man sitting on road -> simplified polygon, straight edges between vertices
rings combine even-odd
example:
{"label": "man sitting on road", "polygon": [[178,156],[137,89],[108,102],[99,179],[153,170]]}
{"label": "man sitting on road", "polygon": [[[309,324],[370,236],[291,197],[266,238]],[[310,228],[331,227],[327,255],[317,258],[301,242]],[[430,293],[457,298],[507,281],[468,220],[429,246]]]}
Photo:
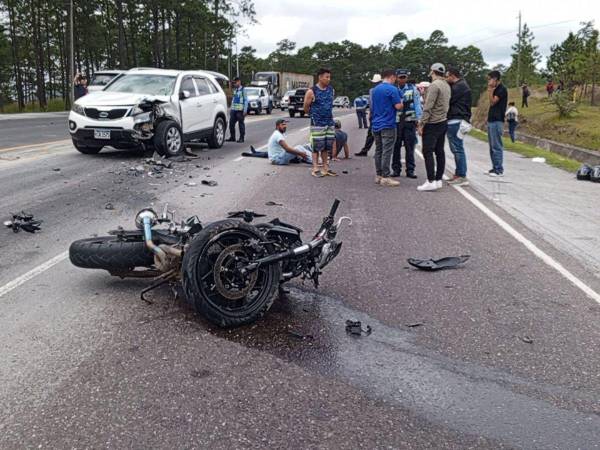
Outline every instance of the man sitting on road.
{"label": "man sitting on road", "polygon": [[350,154],[348,142],[348,134],[341,129],[341,122],[339,119],[335,119],[335,140],[333,149],[332,153],[334,162],[338,160],[338,156],[343,148],[344,154],[344,159],[350,159]]}
{"label": "man sitting on road", "polygon": [[312,163],[312,152],[302,147],[293,148],[286,143],[284,135],[287,129],[287,121],[284,119],[278,119],[276,122],[276,129],[271,136],[268,143],[268,157],[272,164],[279,165],[286,165],[297,162],[303,162]]}

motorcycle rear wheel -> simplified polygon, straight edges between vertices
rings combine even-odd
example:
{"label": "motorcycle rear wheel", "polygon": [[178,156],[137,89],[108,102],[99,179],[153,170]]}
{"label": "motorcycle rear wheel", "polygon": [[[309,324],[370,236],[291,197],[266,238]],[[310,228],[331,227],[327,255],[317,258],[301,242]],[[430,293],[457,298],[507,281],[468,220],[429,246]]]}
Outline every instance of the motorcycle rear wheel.
{"label": "motorcycle rear wheel", "polygon": [[110,236],[91,238],[79,240],[72,243],[69,249],[69,256],[72,263],[78,267],[92,269],[102,269],[110,271],[127,271],[139,267],[151,268],[154,263],[154,256],[146,246],[141,235],[139,237],[135,236],[131,236],[124,240],[116,236]]}
{"label": "motorcycle rear wheel", "polygon": [[184,256],[182,265],[183,275],[183,286],[187,301],[202,315],[211,322],[221,327],[235,327],[256,321],[268,311],[277,297],[281,273],[280,264],[272,264],[261,268],[252,274],[242,277],[233,269],[237,265],[245,265],[257,256],[256,251],[244,245],[251,240],[264,241],[264,235],[255,227],[237,220],[223,220],[209,225],[194,238]]}

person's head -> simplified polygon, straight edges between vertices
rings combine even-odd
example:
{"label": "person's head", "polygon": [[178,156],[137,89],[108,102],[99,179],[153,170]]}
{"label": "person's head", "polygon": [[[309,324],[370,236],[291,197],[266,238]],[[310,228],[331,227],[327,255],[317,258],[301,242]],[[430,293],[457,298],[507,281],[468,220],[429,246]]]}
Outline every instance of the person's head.
{"label": "person's head", "polygon": [[457,68],[453,67],[449,67],[447,70],[446,75],[446,79],[448,83],[453,84],[459,81],[462,77],[460,72]]}
{"label": "person's head", "polygon": [[241,86],[241,79],[239,77],[235,77],[233,80],[233,86],[237,88]]}
{"label": "person's head", "polygon": [[276,130],[277,130],[282,133],[285,133],[287,129],[287,125],[288,121],[284,119],[278,119],[276,122],[276,127],[275,125]]}
{"label": "person's head", "polygon": [[430,74],[429,74],[432,79],[433,80],[440,79],[444,79],[446,71],[446,70],[445,66],[441,63],[433,63],[430,69]]}
{"label": "person's head", "polygon": [[501,76],[500,72],[496,70],[491,70],[493,71],[489,72],[487,76],[488,80],[488,84],[491,86],[497,86],[501,81]]}
{"label": "person's head", "polygon": [[511,106],[515,106],[515,102],[509,102],[508,105]]}
{"label": "person's head", "polygon": [[335,122],[335,129],[341,129],[342,127],[341,121],[339,119],[335,119],[334,124]]}
{"label": "person's head", "polygon": [[85,87],[87,86],[88,82],[87,78],[84,76],[83,75],[80,79],[80,83]]}
{"label": "person's head", "polygon": [[322,86],[327,86],[330,84],[331,78],[331,70],[327,68],[320,68],[317,72],[317,77],[318,83]]}
{"label": "person's head", "polygon": [[397,69],[396,71],[397,83],[401,88],[407,84],[410,73],[407,69]]}
{"label": "person's head", "polygon": [[394,84],[396,81],[396,74],[394,70],[392,69],[387,69],[383,71],[381,75],[383,80],[384,81],[388,83]]}

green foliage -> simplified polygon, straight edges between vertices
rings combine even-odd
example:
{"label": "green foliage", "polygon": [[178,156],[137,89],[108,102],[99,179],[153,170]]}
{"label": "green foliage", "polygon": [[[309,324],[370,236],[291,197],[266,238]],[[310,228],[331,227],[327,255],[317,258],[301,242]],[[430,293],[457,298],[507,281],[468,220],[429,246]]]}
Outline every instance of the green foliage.
{"label": "green foliage", "polygon": [[508,85],[516,87],[525,83],[534,84],[541,81],[537,70],[537,66],[541,60],[541,56],[536,45],[534,45],[534,35],[525,22],[520,34],[517,34],[517,42],[511,47],[513,51],[511,64],[505,74],[505,79]]}
{"label": "green foliage", "polygon": [[577,110],[578,106],[576,102],[572,100],[572,97],[569,91],[562,91],[560,92],[555,92],[550,100],[556,109],[556,110],[560,119],[571,117]]}

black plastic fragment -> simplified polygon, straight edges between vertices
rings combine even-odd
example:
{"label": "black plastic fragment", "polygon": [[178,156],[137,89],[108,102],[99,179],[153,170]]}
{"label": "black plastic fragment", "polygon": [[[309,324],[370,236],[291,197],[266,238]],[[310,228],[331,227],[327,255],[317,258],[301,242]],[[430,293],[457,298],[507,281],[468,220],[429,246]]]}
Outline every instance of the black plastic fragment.
{"label": "black plastic fragment", "polygon": [[8,228],[12,229],[13,233],[17,233],[22,230],[29,233],[34,233],[41,230],[41,224],[44,222],[41,220],[34,220],[33,214],[22,212],[16,214],[11,212],[12,220],[7,221],[3,224]]}
{"label": "black plastic fragment", "polygon": [[372,329],[368,324],[366,328],[367,329],[363,329],[360,321],[346,320],[346,333],[350,335],[359,336],[363,335],[368,336],[372,333]]}
{"label": "black plastic fragment", "polygon": [[418,269],[426,271],[434,271],[446,269],[450,269],[455,268],[469,260],[470,255],[464,255],[457,257],[448,257],[435,260],[433,259],[420,259],[410,258],[407,260],[410,265]]}
{"label": "black plastic fragment", "polygon": [[203,180],[202,179],[201,184],[213,187],[218,185],[217,181],[213,180]]}

